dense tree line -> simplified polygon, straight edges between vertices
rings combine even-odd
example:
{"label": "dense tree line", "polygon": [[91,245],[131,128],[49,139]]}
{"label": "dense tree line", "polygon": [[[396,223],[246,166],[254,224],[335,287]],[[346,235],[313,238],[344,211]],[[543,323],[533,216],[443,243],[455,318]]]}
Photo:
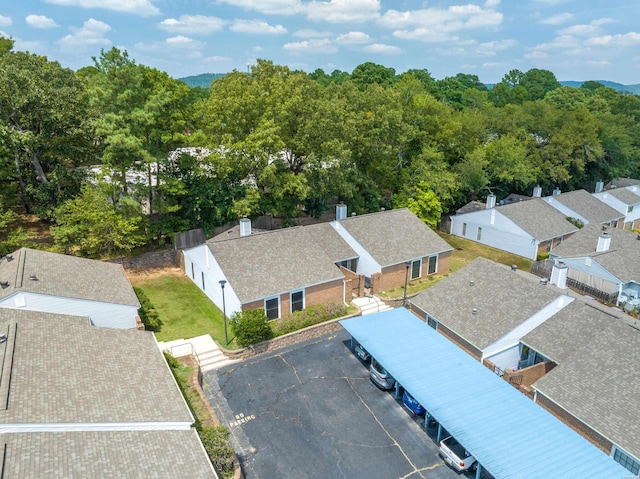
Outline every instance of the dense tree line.
{"label": "dense tree line", "polygon": [[[640,96],[620,93],[591,80],[579,88],[563,87],[549,70],[510,71],[490,90],[475,75],[461,74],[436,81],[426,69],[396,74],[394,69],[371,63],[361,64],[351,72],[317,70],[309,74],[259,59],[249,72],[234,71],[214,81],[209,88],[192,88],[156,69],[138,64],[117,48],[101,52],[92,65],[74,72],[33,53],[14,51],[12,40],[0,38],[0,239],[8,249],[23,240],[23,232],[13,227],[17,207],[50,223],[57,246],[65,251],[91,256],[115,254],[164,239],[173,232],[198,227],[211,231],[214,226],[242,217],[269,213],[291,219],[303,212],[316,215],[340,200],[359,213],[406,205],[433,227],[442,213],[470,200],[482,198],[491,190],[502,196],[512,192],[529,194],[537,183],[547,192],[557,185],[564,190],[593,187],[597,180],[640,175]],[[209,156],[169,155],[180,147],[208,147]],[[88,176],[88,165],[101,165],[98,175]]]}

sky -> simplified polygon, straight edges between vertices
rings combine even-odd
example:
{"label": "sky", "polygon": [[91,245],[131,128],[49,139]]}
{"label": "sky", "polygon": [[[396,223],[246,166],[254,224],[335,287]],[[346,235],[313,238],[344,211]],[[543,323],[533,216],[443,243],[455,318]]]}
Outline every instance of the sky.
{"label": "sky", "polygon": [[451,1],[387,0],[0,0],[0,35],[15,39],[14,49],[44,55],[74,70],[93,64],[92,58],[113,47],[125,50],[136,63],[159,69],[176,78],[205,73],[225,73],[233,70],[246,71],[259,58],[311,73],[319,68],[330,74],[334,69],[350,72],[359,64],[371,62],[394,68],[398,74],[410,69],[427,69],[436,80],[462,73],[477,75],[485,83],[498,83],[512,68],[524,71],[534,68],[551,70],[559,80],[607,80],[627,84],[640,84],[640,3],[635,0],[455,0]]}

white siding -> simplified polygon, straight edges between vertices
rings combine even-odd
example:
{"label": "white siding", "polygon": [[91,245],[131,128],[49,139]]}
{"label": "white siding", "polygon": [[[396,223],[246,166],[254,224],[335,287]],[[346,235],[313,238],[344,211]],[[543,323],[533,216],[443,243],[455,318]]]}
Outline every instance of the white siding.
{"label": "white siding", "polygon": [[[79,316],[88,316],[94,326],[124,329],[136,329],[137,308],[133,306],[52,296],[32,293],[19,292],[1,300],[0,306],[12,309],[23,309],[31,311],[47,312]],[[21,303],[25,305],[20,307]]]}
{"label": "white siding", "polygon": [[[206,244],[184,251],[185,274],[198,286],[221,311],[223,310],[222,291],[219,281],[224,279],[228,281],[223,272],[220,266]],[[233,289],[233,286],[227,281],[224,290],[224,295],[226,311],[227,316],[241,311],[241,303]],[[204,290],[202,280],[204,276]]]}
{"label": "white siding", "polygon": [[[522,256],[531,259],[535,260],[537,256],[538,241],[509,219],[495,209],[486,209],[463,214],[451,216],[451,234],[458,236]],[[478,227],[482,228],[481,240],[477,240]],[[495,222],[491,224],[491,211],[495,211]],[[466,223],[466,229],[464,237],[462,232],[464,223]]]}
{"label": "white siding", "polygon": [[360,243],[356,240],[353,237],[338,221],[332,221],[330,224],[359,256],[356,273],[362,274],[370,278],[372,274],[381,272],[382,267]]}
{"label": "white siding", "polygon": [[[624,223],[632,223],[640,219],[640,196],[638,196],[638,200],[633,205],[633,211],[627,213],[628,205],[622,201],[612,196],[610,192],[605,191],[600,193],[595,193],[592,195],[615,209],[625,215]],[[628,190],[633,192],[637,195],[640,195],[640,188],[636,186],[636,191],[634,191],[632,186],[627,188]]]}

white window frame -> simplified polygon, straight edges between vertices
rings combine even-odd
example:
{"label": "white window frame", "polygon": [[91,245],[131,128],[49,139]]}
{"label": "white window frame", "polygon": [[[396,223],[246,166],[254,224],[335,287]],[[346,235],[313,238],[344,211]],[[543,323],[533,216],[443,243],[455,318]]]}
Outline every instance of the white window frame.
{"label": "white window frame", "polygon": [[306,306],[306,294],[304,289],[301,289],[290,292],[290,313],[294,313],[293,306],[293,295],[297,293],[301,293],[302,295],[302,306],[300,310],[304,310]]}
{"label": "white window frame", "polygon": [[[419,279],[422,275],[422,258],[418,258],[420,259],[415,259],[411,261],[411,269],[409,279],[412,280]],[[414,276],[414,265],[417,261],[419,263],[418,274],[417,276]]]}
{"label": "white window frame", "polygon": [[482,237],[482,227],[478,227],[477,230],[476,237],[476,241],[481,241]]}
{"label": "white window frame", "polygon": [[[438,270],[438,263],[439,259],[438,255],[432,255],[428,257],[427,262],[427,275],[436,274]],[[432,273],[429,269],[432,257],[433,258],[435,258],[435,265],[434,270]]]}
{"label": "white window frame", "polygon": [[438,322],[434,317],[428,314],[426,316],[426,323],[427,325],[435,330],[437,330]]}
{"label": "white window frame", "polygon": [[[264,299],[264,307],[265,315],[267,316],[268,320],[272,320],[277,319],[281,317],[281,304],[280,297],[281,296],[278,295],[274,296],[268,297]],[[275,318],[269,318],[268,313],[267,306],[267,302],[273,300],[277,300],[278,308],[277,317]]]}

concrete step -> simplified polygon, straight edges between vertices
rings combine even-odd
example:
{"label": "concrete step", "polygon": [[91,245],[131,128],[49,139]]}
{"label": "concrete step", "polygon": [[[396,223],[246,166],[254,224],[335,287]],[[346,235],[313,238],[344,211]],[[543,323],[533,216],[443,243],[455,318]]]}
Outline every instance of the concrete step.
{"label": "concrete step", "polygon": [[371,314],[388,310],[392,308],[385,304],[380,298],[374,297],[366,297],[362,298],[357,298],[353,300],[353,303],[359,307],[362,315]]}
{"label": "concrete step", "polygon": [[208,334],[188,339],[182,339],[165,342],[158,342],[158,347],[162,350],[166,350],[171,353],[174,357],[179,357],[193,354],[195,352],[202,372],[210,371],[226,365],[232,364],[238,361],[227,358],[214,340]]}

